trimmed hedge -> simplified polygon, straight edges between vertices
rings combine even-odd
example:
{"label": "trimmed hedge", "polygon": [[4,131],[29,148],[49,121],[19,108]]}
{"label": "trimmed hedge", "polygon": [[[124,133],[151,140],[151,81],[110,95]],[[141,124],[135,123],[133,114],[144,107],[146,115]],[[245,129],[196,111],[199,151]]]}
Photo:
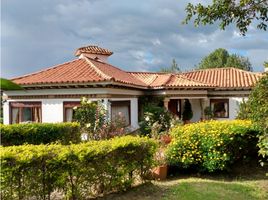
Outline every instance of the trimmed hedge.
{"label": "trimmed hedge", "polygon": [[257,157],[257,150],[256,145],[258,140],[257,137],[257,132],[253,126],[251,121],[243,120],[235,120],[229,121],[209,121],[191,124],[183,126],[178,126],[171,131],[172,141],[169,145],[167,151],[167,159],[170,164],[179,166],[185,168],[197,169],[200,171],[204,171],[213,172],[219,170],[226,170],[235,162],[244,158],[247,158],[253,155]]}
{"label": "trimmed hedge", "polygon": [[31,123],[27,124],[20,124],[4,125],[0,125],[1,133],[1,145],[5,146],[20,145],[25,144],[25,143],[38,145],[39,144],[46,144],[54,142],[58,142],[62,144],[69,144],[70,142],[75,143],[79,143],[81,139],[80,129],[80,125],[77,123]]}
{"label": "trimmed hedge", "polygon": [[85,199],[89,197],[113,191],[118,191],[123,190],[131,186],[137,180],[144,180],[152,166],[154,154],[157,146],[154,140],[147,138],[128,136],[102,141],[94,141],[85,143],[68,145],[53,144],[51,145],[28,145],[5,147],[0,147],[1,163],[1,199],[50,199],[55,191],[61,194],[62,199]]}

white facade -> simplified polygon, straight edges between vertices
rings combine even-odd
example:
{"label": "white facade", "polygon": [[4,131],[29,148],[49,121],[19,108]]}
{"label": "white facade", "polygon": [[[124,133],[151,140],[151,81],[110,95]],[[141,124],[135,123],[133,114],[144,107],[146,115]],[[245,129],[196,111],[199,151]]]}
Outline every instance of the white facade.
{"label": "white facade", "polygon": [[[42,122],[48,122],[55,123],[64,121],[64,102],[79,102],[81,97],[90,95],[97,96],[104,96],[102,97],[94,98],[88,97],[91,101],[100,100],[103,102],[104,107],[108,112],[107,118],[111,120],[111,101],[130,101],[130,125],[133,129],[137,129],[139,127],[138,120],[138,97],[143,95],[144,91],[136,90],[109,88],[102,87],[104,88],[87,88],[65,89],[52,89],[32,90],[10,91],[5,92],[5,94],[8,98],[3,107],[4,120],[4,124],[10,124],[10,109],[9,102],[41,102]],[[194,91],[187,91],[183,90],[179,91],[173,90],[175,91],[162,90],[164,91],[156,91],[154,94],[164,96],[172,95],[174,96],[165,98],[164,103],[167,108],[169,99],[189,99],[193,110],[193,117],[190,121],[195,122],[200,121],[204,116],[204,109],[208,106],[210,106],[210,99],[228,99],[229,104],[228,108],[228,118],[216,118],[220,120],[225,119],[235,119],[239,108],[239,104],[249,92],[247,91],[240,91],[239,94],[235,91],[214,91],[208,95],[208,91],[204,90]],[[71,95],[76,95],[76,98],[66,98]],[[212,94],[214,97],[207,97]],[[230,97],[224,97],[224,95],[228,95]],[[45,94],[46,98],[42,98]],[[61,98],[61,95],[66,96]],[[123,96],[121,97],[115,97],[117,96]],[[28,98],[33,97],[35,98]],[[183,111],[183,104],[182,109]]]}
{"label": "white facade", "polygon": [[[9,96],[14,98],[7,99],[3,106],[4,124],[10,124],[10,102],[41,102],[42,122],[49,123],[64,122],[64,102],[80,102],[80,98],[84,96],[91,95],[116,95],[125,96],[127,97],[109,98],[105,97],[101,98],[92,98],[88,97],[91,101],[102,100],[104,107],[109,113],[108,119],[110,119],[111,109],[111,101],[130,101],[130,114],[131,128],[136,129],[139,127],[138,122],[138,96],[144,94],[140,91],[136,90],[132,90],[111,88],[85,88],[81,89],[54,89],[32,90],[10,91],[5,92],[5,96]],[[58,95],[78,95],[78,98],[54,98]],[[49,98],[38,98],[38,95],[47,95]],[[29,98],[29,96],[34,96],[34,99]]]}

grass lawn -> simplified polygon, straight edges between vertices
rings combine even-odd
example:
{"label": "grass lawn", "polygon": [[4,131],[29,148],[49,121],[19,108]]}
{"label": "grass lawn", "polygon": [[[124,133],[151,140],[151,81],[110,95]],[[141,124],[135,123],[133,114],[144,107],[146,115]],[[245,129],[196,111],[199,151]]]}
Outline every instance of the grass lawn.
{"label": "grass lawn", "polygon": [[234,170],[233,174],[228,174],[202,175],[196,174],[180,175],[161,182],[155,181],[136,187],[126,192],[108,195],[100,199],[137,200],[208,200],[258,200],[263,200],[268,199],[268,176],[265,176],[267,168],[256,167],[252,168],[245,167],[241,167],[236,171]]}

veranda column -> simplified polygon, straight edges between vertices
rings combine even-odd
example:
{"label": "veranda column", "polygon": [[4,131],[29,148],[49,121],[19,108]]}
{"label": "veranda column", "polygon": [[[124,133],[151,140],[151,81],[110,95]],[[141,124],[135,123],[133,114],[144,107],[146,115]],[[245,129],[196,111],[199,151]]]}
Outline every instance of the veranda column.
{"label": "veranda column", "polygon": [[110,122],[111,118],[111,103],[108,98],[104,98],[103,100],[103,104],[104,108],[107,112],[107,117],[106,115],[107,120],[109,120]]}
{"label": "veranda column", "polygon": [[131,121],[131,125],[134,129],[139,128],[138,119],[138,98],[131,98],[130,107]]}
{"label": "veranda column", "polygon": [[9,103],[10,102],[6,101],[3,103],[3,123],[6,125],[10,123],[9,119],[10,121],[10,112],[9,108],[10,110]]}
{"label": "veranda column", "polygon": [[168,104],[170,100],[169,98],[164,98],[164,106],[168,111]]}

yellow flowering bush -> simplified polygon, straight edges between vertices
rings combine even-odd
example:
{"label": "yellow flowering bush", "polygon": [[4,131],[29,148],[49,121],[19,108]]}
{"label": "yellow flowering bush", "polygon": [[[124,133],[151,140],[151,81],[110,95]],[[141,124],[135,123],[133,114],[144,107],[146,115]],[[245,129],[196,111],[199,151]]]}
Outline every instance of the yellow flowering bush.
{"label": "yellow flowering bush", "polygon": [[236,161],[240,160],[257,152],[256,146],[257,142],[257,133],[251,121],[247,120],[233,120],[219,121],[211,120],[213,121],[208,121],[184,125],[185,126],[177,126],[171,130],[172,141],[167,148],[166,154],[169,164],[173,165],[177,165],[184,168],[196,168],[200,171],[205,171],[212,172],[218,170],[225,170]]}

